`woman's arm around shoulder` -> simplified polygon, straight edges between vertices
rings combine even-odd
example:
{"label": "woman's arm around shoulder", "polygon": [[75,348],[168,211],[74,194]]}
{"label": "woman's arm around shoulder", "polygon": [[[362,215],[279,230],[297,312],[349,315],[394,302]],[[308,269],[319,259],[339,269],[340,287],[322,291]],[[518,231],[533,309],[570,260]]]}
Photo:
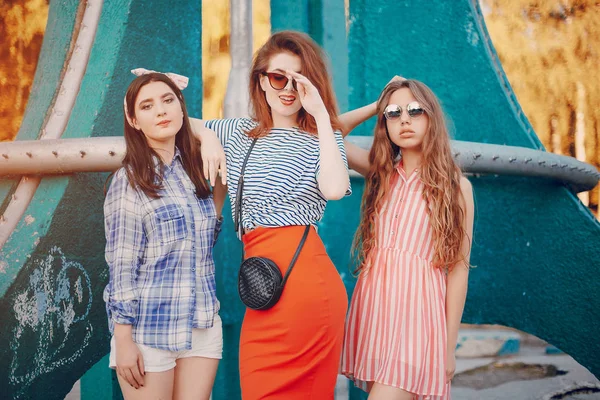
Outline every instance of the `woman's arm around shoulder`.
{"label": "woman's arm around shoulder", "polygon": [[231,137],[231,132],[224,129],[220,129],[216,131],[209,127],[224,127],[230,130],[235,129],[235,124],[232,128],[224,124],[212,124],[218,120],[206,121],[194,118],[190,118],[190,123],[194,134],[200,143],[201,155],[203,166],[203,171],[206,179],[210,181],[211,186],[215,186],[217,182],[217,177],[220,176],[222,185],[226,185],[227,172],[226,161],[226,156],[223,148],[227,138]]}

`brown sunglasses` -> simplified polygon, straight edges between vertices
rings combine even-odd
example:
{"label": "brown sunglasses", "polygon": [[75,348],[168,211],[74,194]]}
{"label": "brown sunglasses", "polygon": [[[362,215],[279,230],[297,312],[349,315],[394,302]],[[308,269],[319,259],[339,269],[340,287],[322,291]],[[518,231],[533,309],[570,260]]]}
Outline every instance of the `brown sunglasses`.
{"label": "brown sunglasses", "polygon": [[[290,79],[286,76],[282,74],[274,72],[265,72],[260,73],[264,76],[267,76],[271,87],[276,90],[283,90],[287,86]],[[293,90],[297,91],[297,82],[292,78],[292,84]]]}

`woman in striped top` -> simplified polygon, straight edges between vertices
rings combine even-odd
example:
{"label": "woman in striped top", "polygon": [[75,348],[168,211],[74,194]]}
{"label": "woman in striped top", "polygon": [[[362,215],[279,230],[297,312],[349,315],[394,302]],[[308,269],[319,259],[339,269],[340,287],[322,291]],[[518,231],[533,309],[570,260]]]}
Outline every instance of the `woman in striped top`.
{"label": "woman in striped top", "polygon": [[466,297],[473,219],[473,199],[471,184],[462,174],[452,158],[447,128],[439,101],[427,86],[417,81],[406,80],[389,83],[377,102],[377,120],[371,152],[352,147],[348,154],[352,167],[367,172],[361,219],[354,244],[359,260],[359,275],[352,299],[347,321],[341,367],[341,371],[369,394],[369,399],[450,399],[450,382],[455,370],[455,350],[459,326]]}
{"label": "woman in striped top", "polygon": [[[205,126],[215,131],[224,148],[228,174],[228,191],[231,199],[235,199],[243,161],[254,138],[258,138],[245,170],[241,221],[243,227],[242,238],[246,257],[260,256],[270,258],[285,273],[307,225],[314,226],[322,217],[327,202],[350,194],[350,184],[344,147],[332,87],[322,51],[306,34],[285,31],[274,34],[256,53],[250,75],[250,99],[254,116],[250,118],[205,121]],[[240,343],[240,371],[242,396],[245,400],[262,399],[333,399],[342,343],[347,301],[344,285],[313,226],[278,303],[269,310],[259,311],[247,309],[243,322]],[[207,130],[200,123],[196,130]]]}

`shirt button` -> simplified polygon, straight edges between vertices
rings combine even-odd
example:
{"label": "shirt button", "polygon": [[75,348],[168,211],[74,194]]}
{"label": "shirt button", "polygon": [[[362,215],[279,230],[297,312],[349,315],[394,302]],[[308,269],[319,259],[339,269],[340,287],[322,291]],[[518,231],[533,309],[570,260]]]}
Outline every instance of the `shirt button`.
{"label": "shirt button", "polygon": [[195,225],[193,222],[191,225],[192,229],[196,228],[195,227]]}
{"label": "shirt button", "polygon": [[191,271],[194,272],[196,270],[195,267],[191,267]]}

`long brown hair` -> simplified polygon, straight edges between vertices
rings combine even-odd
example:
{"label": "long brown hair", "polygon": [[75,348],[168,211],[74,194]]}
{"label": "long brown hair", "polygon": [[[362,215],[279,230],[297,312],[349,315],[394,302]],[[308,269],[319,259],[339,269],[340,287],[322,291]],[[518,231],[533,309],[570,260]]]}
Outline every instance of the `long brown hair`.
{"label": "long brown hair", "polygon": [[[266,135],[273,126],[273,122],[270,109],[265,94],[260,85],[261,74],[267,70],[270,60],[274,55],[284,52],[296,55],[300,58],[302,66],[300,73],[306,77],[318,90],[330,117],[331,124],[334,130],[341,130],[341,123],[339,122],[337,104],[327,66],[325,62],[326,57],[322,49],[306,34],[294,31],[282,31],[272,35],[262,47],[255,54],[249,78],[249,89],[252,118],[259,124],[247,134],[251,137],[260,137]],[[316,120],[301,107],[298,116],[298,127],[304,131],[313,134],[317,133]]]}
{"label": "long brown hair", "polygon": [[[172,89],[180,103],[183,113],[183,124],[175,138],[175,144],[180,151],[183,167],[195,187],[196,195],[201,198],[208,198],[210,190],[204,176],[198,140],[193,135],[184,99],[181,90],[166,75],[159,73],[150,73],[138,77],[132,81],[127,90],[125,98],[127,106],[127,112],[130,119],[135,119],[135,102],[142,87],[152,82],[162,82],[166,84]],[[122,163],[130,183],[135,188],[141,190],[148,196],[152,198],[158,198],[162,185],[162,176],[165,166],[157,152],[149,146],[143,132],[129,125],[128,121],[124,117],[124,134],[126,145],[126,154]],[[155,160],[158,160],[159,168],[155,168]]]}
{"label": "long brown hair", "polygon": [[377,103],[377,122],[375,127],[373,145],[369,154],[370,169],[367,175],[361,209],[361,221],[354,239],[353,250],[358,262],[358,266],[355,272],[360,273],[368,263],[369,254],[377,244],[376,229],[376,222],[390,185],[390,181],[401,149],[389,139],[384,111],[392,94],[401,88],[408,88],[423,108],[429,118],[429,125],[422,144],[422,161],[420,167],[420,178],[423,184],[423,197],[427,203],[434,244],[434,254],[433,263],[436,267],[452,269],[455,264],[465,259],[460,250],[466,233],[463,226],[464,212],[460,202],[461,197],[460,184],[462,173],[452,157],[448,129],[444,114],[439,101],[433,92],[423,83],[415,80],[393,81],[385,87]]}

